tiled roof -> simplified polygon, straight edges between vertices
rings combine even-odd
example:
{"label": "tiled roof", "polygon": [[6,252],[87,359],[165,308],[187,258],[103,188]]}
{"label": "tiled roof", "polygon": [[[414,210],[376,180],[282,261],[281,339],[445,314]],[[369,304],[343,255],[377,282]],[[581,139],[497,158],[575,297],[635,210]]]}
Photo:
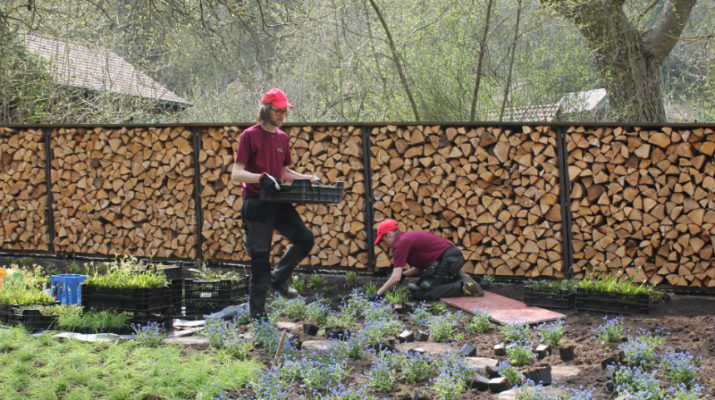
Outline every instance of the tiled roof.
{"label": "tiled roof", "polygon": [[27,51],[43,58],[49,62],[49,72],[52,76],[54,83],[99,91],[105,91],[187,105],[191,105],[185,100],[153,80],[116,54],[108,50],[75,42],[26,33],[24,37],[24,43]]}
{"label": "tiled roof", "polygon": [[596,111],[604,99],[606,99],[607,93],[606,88],[595,89],[577,92],[572,92],[564,94],[557,104],[561,106],[563,112],[567,114],[588,111]]}
{"label": "tiled roof", "polygon": [[[506,108],[502,120],[505,121],[542,122],[548,122],[554,120],[559,110],[559,104],[545,104],[519,108]],[[499,119],[499,113],[488,113],[486,120],[489,121],[495,121]]]}

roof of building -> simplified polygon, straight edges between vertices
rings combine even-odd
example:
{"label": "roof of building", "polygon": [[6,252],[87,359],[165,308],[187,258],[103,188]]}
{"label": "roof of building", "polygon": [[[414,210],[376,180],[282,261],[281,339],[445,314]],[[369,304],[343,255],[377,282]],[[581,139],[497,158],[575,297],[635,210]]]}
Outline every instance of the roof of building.
{"label": "roof of building", "polygon": [[587,111],[593,111],[597,110],[604,100],[607,99],[607,92],[605,88],[598,88],[600,89],[595,89],[577,92],[572,92],[564,94],[557,104],[561,107],[561,111],[566,114]]}
{"label": "roof of building", "polygon": [[191,104],[161,85],[116,54],[108,50],[67,40],[32,34],[26,34],[23,39],[27,51],[43,58],[49,62],[48,71],[51,75],[54,83],[64,85],[100,91],[104,91],[186,105]]}
{"label": "roof of building", "polygon": [[[543,105],[537,105],[520,108],[506,108],[501,120],[508,121],[541,122],[548,122],[554,120],[559,110],[559,104],[545,104]],[[486,120],[491,121],[495,121],[499,119],[499,113],[493,113],[489,112],[487,116]]]}

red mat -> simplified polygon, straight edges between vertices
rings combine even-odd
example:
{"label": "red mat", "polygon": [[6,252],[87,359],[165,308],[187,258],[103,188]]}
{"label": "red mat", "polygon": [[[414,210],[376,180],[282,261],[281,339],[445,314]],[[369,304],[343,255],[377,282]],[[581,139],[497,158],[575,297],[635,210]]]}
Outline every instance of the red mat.
{"label": "red mat", "polygon": [[519,323],[524,323],[533,324],[565,318],[565,314],[558,313],[547,309],[536,307],[532,307],[513,299],[487,291],[483,297],[461,297],[443,298],[442,302],[471,313],[478,308],[485,309],[489,314],[491,320],[500,324]]}

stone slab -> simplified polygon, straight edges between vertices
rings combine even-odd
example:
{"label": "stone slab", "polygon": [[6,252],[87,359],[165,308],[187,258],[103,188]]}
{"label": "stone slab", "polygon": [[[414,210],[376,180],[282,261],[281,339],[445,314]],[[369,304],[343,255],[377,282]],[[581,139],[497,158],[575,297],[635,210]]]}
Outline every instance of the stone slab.
{"label": "stone slab", "polygon": [[565,319],[566,315],[542,308],[528,306],[524,303],[516,300],[487,291],[483,297],[465,296],[461,297],[443,298],[442,302],[465,311],[471,313],[478,309],[484,309],[490,316],[491,320],[502,325],[512,323],[524,323],[533,324],[560,319]]}
{"label": "stone slab", "polygon": [[423,349],[425,353],[431,356],[439,356],[447,354],[456,352],[458,350],[447,344],[443,343],[429,342],[409,342],[407,343],[399,343],[395,346],[398,351],[402,353],[406,353],[411,350],[419,348]]}

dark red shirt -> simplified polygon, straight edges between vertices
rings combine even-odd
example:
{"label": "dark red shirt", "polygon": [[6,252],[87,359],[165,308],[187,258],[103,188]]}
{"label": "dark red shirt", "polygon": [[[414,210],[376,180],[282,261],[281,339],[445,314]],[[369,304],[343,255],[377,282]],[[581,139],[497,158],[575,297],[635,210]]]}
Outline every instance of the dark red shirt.
{"label": "dark red shirt", "polygon": [[[258,123],[243,131],[239,140],[239,144],[233,161],[244,165],[246,171],[254,173],[261,173],[266,172],[281,181],[284,167],[292,164],[289,142],[289,136],[283,131],[278,128],[276,133],[269,132],[265,130]],[[260,184],[256,183],[243,183],[242,184],[242,196],[256,196],[260,194]]]}
{"label": "dark red shirt", "polygon": [[394,267],[404,267],[407,263],[411,266],[424,270],[441,256],[443,252],[453,245],[450,242],[443,238],[428,232],[420,231],[408,231],[399,233],[393,244]]}

